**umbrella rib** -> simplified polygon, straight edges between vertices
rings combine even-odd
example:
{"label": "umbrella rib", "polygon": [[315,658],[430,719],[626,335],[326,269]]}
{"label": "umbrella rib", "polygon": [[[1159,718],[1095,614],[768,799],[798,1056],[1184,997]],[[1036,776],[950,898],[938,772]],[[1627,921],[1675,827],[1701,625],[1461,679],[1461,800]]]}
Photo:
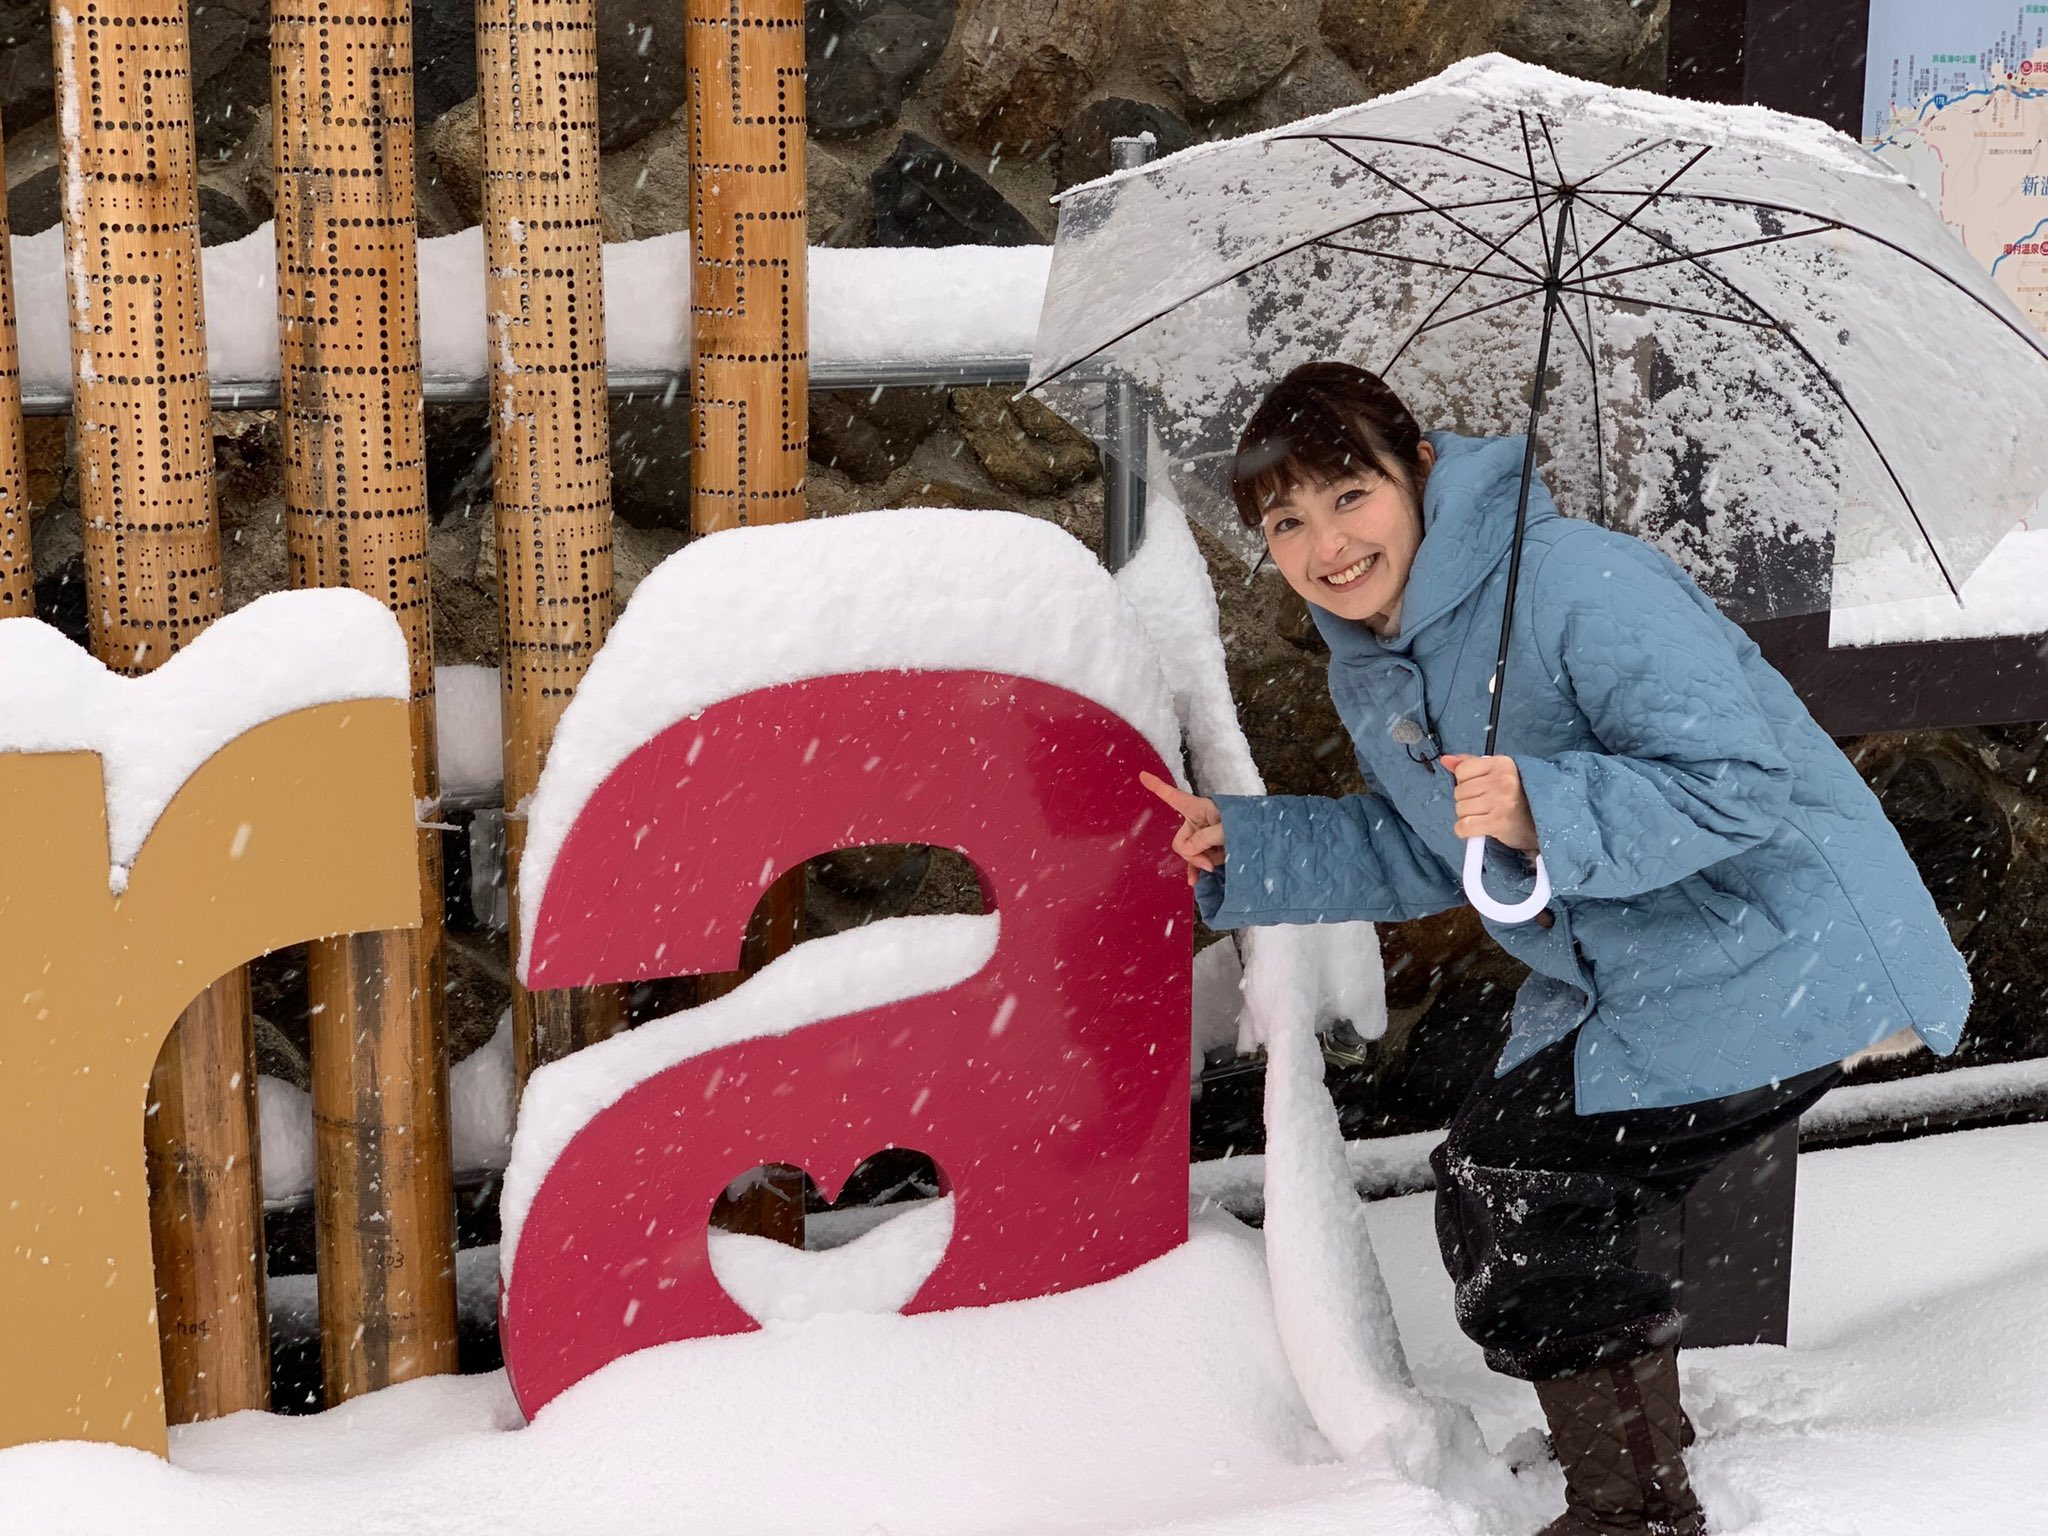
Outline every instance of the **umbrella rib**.
{"label": "umbrella rib", "polygon": [[1541,285],[1530,287],[1521,292],[1439,319],[1425,319],[1414,334],[1442,328],[1457,321],[1473,317],[1541,294],[1546,290]]}
{"label": "umbrella rib", "polygon": [[[1026,387],[1039,390],[1181,307],[1192,302],[1262,266],[1314,245],[1381,219],[1409,218],[1432,210],[1423,207],[1389,209],[1369,214],[1331,231],[1294,242],[1255,262],[1232,271],[1156,311]],[[1520,192],[1511,197],[1496,197],[1443,206],[1454,208],[1493,206],[1524,201]],[[1510,238],[1528,225],[1526,221],[1510,233]]]}
{"label": "umbrella rib", "polygon": [[1764,330],[1776,331],[1780,328],[1774,319],[1736,315],[1621,293],[1613,293],[1580,284],[1564,286],[1561,291],[1613,303],[1632,305],[1651,310],[1680,314],[1741,325]]}
{"label": "umbrella rib", "polygon": [[[1533,279],[1540,282],[1544,278],[1519,257],[1488,239],[1463,221],[1453,217],[1445,207],[1434,204],[1390,174],[1333,142],[1330,146],[1353,163],[1393,187],[1497,255],[1504,257]],[[1526,224],[1510,234],[1518,233]]]}
{"label": "umbrella rib", "polygon": [[1315,242],[1320,246],[1327,249],[1458,273],[1533,286],[1541,286],[1517,273],[1495,271],[1399,253],[1341,244],[1327,237]]}
{"label": "umbrella rib", "polygon": [[1682,195],[1669,193],[1668,188],[1710,152],[1713,146],[1709,145],[1703,147],[1675,171],[1655,190],[1642,195],[1642,200],[1628,214],[1619,216],[1604,208],[1599,210],[1608,217],[1616,220],[1615,226],[1602,235],[1574,264],[1567,277],[1576,275],[1593,256],[1624,227],[1634,229],[1634,219],[1659,196]]}
{"label": "umbrella rib", "polygon": [[[1958,279],[1894,240],[1846,220],[1836,220],[1837,227],[1845,232],[1859,235],[1889,249],[1922,267],[1955,289],[2026,342],[2036,354],[2048,361],[2048,344],[2024,326],[2001,314]],[[1805,218],[1824,217],[1810,210],[1761,200],[1722,194],[1665,191],[1656,194],[1664,198],[1712,202],[1767,210]],[[1637,189],[1598,189],[1600,195],[1637,195]]]}
{"label": "umbrella rib", "polygon": [[1912,500],[1882,447],[1831,370],[1814,355],[1785,322],[1770,316],[1770,311],[1732,279],[1712,268],[1696,256],[1688,257],[1692,264],[1767,319],[1739,322],[1768,328],[1794,348],[1829,387],[1871,448],[1902,501],[1957,603],[1962,603],[1960,589]]}
{"label": "umbrella rib", "polygon": [[1610,278],[1669,266],[1698,257],[1720,254],[1789,241],[1838,229],[1838,225],[1827,223],[1811,228],[1735,242],[1691,252],[1682,250],[1657,231],[1644,230],[1639,225],[1630,227],[1673,254],[1666,257],[1629,266],[1605,269],[1588,275],[1585,280]]}
{"label": "umbrella rib", "polygon": [[1608,174],[1631,161],[1668,144],[1688,142],[1667,136],[1653,141],[1628,152],[1582,179],[1577,185],[1583,190],[1586,183]]}
{"label": "umbrella rib", "polygon": [[[1559,307],[1588,364],[1591,393],[1596,461],[1596,505],[1603,522],[1607,514],[1600,370],[1597,358],[1598,333],[1595,328],[1590,298],[1581,294],[1587,336],[1582,340],[1567,310]],[[1565,215],[1569,220],[1575,252],[1583,250],[1576,215],[1576,201],[1566,207]],[[1556,159],[1554,145],[1551,154]]]}
{"label": "umbrella rib", "polygon": [[1375,135],[1351,133],[1317,133],[1313,134],[1276,134],[1272,141],[1318,142],[1334,148],[1338,141],[1372,143],[1423,150],[1446,154],[1516,180],[1520,179],[1519,172],[1442,144]]}
{"label": "umbrella rib", "polygon": [[[1391,373],[1409,347],[1430,324],[1447,303],[1458,294],[1476,273],[1475,269],[1450,286],[1436,302],[1420,324],[1408,334],[1379,372],[1383,375]],[[1512,238],[1541,216],[1540,207],[1531,213],[1507,237]]]}

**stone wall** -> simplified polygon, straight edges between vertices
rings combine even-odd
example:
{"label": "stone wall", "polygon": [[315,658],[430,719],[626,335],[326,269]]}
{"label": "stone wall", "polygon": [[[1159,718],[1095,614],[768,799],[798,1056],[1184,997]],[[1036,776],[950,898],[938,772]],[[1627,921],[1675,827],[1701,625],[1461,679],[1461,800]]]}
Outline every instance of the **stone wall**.
{"label": "stone wall", "polygon": [[[1669,0],[808,0],[811,241],[849,246],[1043,242],[1053,235],[1053,193],[1105,171],[1110,136],[1150,129],[1166,151],[1368,99],[1489,47],[1605,82],[1657,87],[1663,78]],[[1897,819],[1974,963],[1981,996],[1969,1054],[1988,1060],[2048,1050],[2032,1008],[2043,980],[2028,926],[2048,880],[2048,806],[2037,778],[2044,738],[2029,727],[1864,740],[1853,749]],[[1100,526],[1100,489],[1092,447],[1041,407],[986,388],[816,394],[811,407],[814,513],[919,504],[1009,507],[1056,520],[1092,543]],[[1468,912],[1386,930],[1393,1034],[1332,1074],[1354,1130],[1437,1124],[1498,1041],[1518,969],[1480,935]],[[608,239],[641,239],[687,226],[681,8],[668,0],[598,0],[604,220]],[[1255,754],[1276,791],[1333,792],[1355,787],[1349,748],[1323,688],[1321,650],[1302,606],[1270,577],[1248,590],[1234,558],[1211,546],[1235,689]],[[266,7],[249,0],[209,0],[192,8],[205,241],[243,235],[271,214]],[[428,416],[436,643],[442,662],[496,662],[495,552],[490,541],[488,431],[481,407],[437,407]],[[471,9],[463,0],[422,0],[415,19],[422,234],[446,234],[476,222],[481,183]],[[687,535],[687,412],[679,405],[617,401],[612,417],[620,600]],[[58,218],[47,5],[0,4],[0,100],[13,228],[31,234]],[[231,605],[282,583],[279,435],[272,414],[243,412],[215,419]],[[941,910],[971,900],[972,882],[954,861],[908,851],[828,863],[813,877],[811,923],[818,932],[888,911]],[[39,600],[46,617],[83,636],[80,542],[66,422],[45,419],[29,430]],[[457,939],[457,1051],[488,1035],[504,985],[491,943]],[[1257,1136],[1251,1120],[1215,1134],[1241,1145]],[[274,1012],[291,1009],[282,986],[270,993]]]}

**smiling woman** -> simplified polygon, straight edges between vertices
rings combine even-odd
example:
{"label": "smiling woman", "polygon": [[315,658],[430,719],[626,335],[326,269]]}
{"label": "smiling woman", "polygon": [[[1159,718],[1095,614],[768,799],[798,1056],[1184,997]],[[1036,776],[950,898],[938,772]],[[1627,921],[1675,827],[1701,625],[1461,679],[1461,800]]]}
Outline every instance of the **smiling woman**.
{"label": "smiling woman", "polygon": [[[1233,462],[1233,500],[1330,645],[1330,689],[1372,793],[1345,797],[1193,795],[1149,781],[1180,819],[1173,838],[1209,927],[1406,920],[1459,903],[1458,865],[1482,848],[1492,889],[1530,888],[1534,922],[1480,907],[1491,935],[1532,970],[1515,1003],[1509,1047],[1473,1088],[1436,1154],[1438,1233],[1461,1324],[1494,1369],[1535,1382],[1568,1483],[1570,1508],[1543,1536],[1700,1536],[1703,1520],[1683,1467],[1676,1359],[1678,1297],[1670,1278],[1642,1267],[1641,1213],[1677,1203],[1721,1160],[1788,1125],[1839,1076],[1841,1059],[1908,1024],[1939,1052],[1954,1050],[1969,999],[1969,978],[1932,902],[1868,787],[1753,644],[1669,558],[1629,535],[1560,514],[1523,438],[1425,433],[1379,377],[1339,362],[1302,366],[1279,382],[1247,423]],[[1493,636],[1518,683],[1497,693]],[[1502,755],[1470,755],[1498,722]],[[1526,599],[1511,600],[1516,549]]]}
{"label": "smiling woman", "polygon": [[1397,631],[1402,594],[1422,536],[1422,493],[1436,454],[1405,405],[1376,375],[1338,363],[1314,363],[1297,369],[1269,394],[1246,427],[1233,468],[1232,484],[1240,519],[1266,536],[1268,554],[1291,587],[1307,601],[1387,636]]}

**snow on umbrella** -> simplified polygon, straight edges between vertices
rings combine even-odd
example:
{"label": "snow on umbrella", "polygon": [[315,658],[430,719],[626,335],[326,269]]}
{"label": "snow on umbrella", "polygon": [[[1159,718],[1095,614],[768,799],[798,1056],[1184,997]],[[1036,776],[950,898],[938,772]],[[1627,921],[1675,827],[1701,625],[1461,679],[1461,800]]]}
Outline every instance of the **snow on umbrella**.
{"label": "snow on umbrella", "polygon": [[[2048,347],[1909,183],[1843,135],[1809,119],[1602,87],[1489,54],[1373,102],[1255,135],[1202,146],[1064,193],[1031,384],[1108,439],[1096,383],[1118,380],[1141,402],[1146,477],[1251,557],[1259,543],[1237,524],[1226,477],[1237,434],[1264,391],[1298,363],[1336,357],[1381,373],[1423,420],[1477,435],[1528,431],[1561,510],[1631,532],[1667,551],[1736,620],[1956,591],[2048,488]],[[1493,752],[1502,688],[1498,669],[1485,751]]]}

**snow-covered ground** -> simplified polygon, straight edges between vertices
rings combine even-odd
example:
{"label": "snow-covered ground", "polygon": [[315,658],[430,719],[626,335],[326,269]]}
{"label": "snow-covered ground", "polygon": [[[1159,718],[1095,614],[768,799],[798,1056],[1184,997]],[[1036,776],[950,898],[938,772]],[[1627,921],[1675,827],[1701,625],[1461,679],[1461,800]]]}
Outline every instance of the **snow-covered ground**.
{"label": "snow-covered ground", "polygon": [[[1452,1324],[1448,1286],[1434,1253],[1428,1196],[1378,1201],[1368,1212],[1406,1347],[1424,1388],[1472,1406],[1492,1454],[1451,1454],[1434,1489],[1372,1464],[1331,1460],[1295,1392],[1271,1319],[1259,1236],[1215,1211],[1200,1217],[1188,1246],[1116,1282],[1046,1300],[918,1318],[836,1314],[735,1338],[667,1346],[615,1363],[522,1427],[502,1375],[413,1382],[309,1419],[248,1415],[173,1431],[170,1466],[133,1451],[77,1445],[36,1445],[0,1453],[0,1504],[7,1529],[52,1536],[146,1529],[163,1536],[434,1531],[439,1536],[703,1531],[721,1536],[966,1536],[982,1532],[1175,1532],[1179,1536],[1520,1536],[1554,1512],[1561,1493],[1555,1468],[1530,1462],[1538,1410],[1527,1386],[1490,1375]],[[1802,1161],[1791,1347],[1701,1351],[1683,1357],[1690,1406],[1703,1436],[1691,1461],[1720,1536],[2017,1536],[2042,1530],[2042,1445],[2048,1441],[2048,1242],[2048,1127],[2036,1124],[1812,1155]]]}

